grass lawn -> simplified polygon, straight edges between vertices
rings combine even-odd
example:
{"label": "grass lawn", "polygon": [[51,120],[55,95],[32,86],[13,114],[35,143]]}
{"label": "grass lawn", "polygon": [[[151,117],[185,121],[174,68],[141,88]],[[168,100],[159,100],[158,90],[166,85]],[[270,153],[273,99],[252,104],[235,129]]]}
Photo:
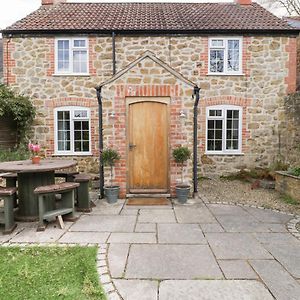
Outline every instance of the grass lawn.
{"label": "grass lawn", "polygon": [[96,263],[97,247],[0,247],[0,299],[12,300],[23,299],[70,299],[74,300],[85,299],[97,299],[102,300],[106,299],[105,295],[100,285],[96,268]]}

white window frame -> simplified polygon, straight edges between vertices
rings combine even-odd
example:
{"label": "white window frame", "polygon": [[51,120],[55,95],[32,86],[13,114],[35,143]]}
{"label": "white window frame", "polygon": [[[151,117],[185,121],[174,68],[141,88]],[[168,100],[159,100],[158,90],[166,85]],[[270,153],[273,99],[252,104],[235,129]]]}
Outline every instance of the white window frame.
{"label": "white window frame", "polygon": [[[243,68],[242,64],[243,58],[243,37],[237,37],[233,36],[227,37],[221,37],[215,36],[217,37],[210,37],[208,43],[208,75],[243,75]],[[239,40],[239,54],[240,52],[239,59],[239,70],[237,71],[228,71],[228,40]],[[210,69],[210,50],[213,49],[224,49],[224,71],[222,72],[211,72]],[[212,41],[215,40],[223,40],[223,46],[221,47],[216,46],[212,46]]]}
{"label": "white window frame", "polygon": [[[216,154],[229,155],[242,154],[242,125],[243,113],[243,109],[241,106],[229,105],[217,105],[213,106],[210,106],[206,108],[206,126],[205,141],[206,145],[205,148],[206,154],[210,154],[214,155]],[[226,136],[227,128],[226,111],[228,110],[239,110],[239,122],[238,145],[238,149],[234,150],[233,149],[227,150],[226,149]],[[221,151],[217,150],[208,150],[208,120],[215,120],[218,119],[222,120],[222,149]],[[222,110],[222,116],[209,116],[209,111],[212,110]]]}
{"label": "white window frame", "polygon": [[[88,76],[89,74],[89,48],[88,39],[89,38],[85,37],[75,36],[77,37],[59,37],[55,38],[55,74],[53,75],[62,75],[67,76],[65,75],[80,76]],[[64,40],[68,40],[70,45],[69,54],[69,70],[67,71],[60,71],[58,68],[58,41],[66,41]],[[73,72],[73,51],[75,50],[86,50],[87,52],[87,72],[83,73],[77,73]],[[74,47],[74,41],[76,40],[85,40],[86,46],[87,47]]]}
{"label": "white window frame", "polygon": [[[82,156],[91,155],[91,118],[90,109],[86,107],[76,106],[66,106],[62,107],[58,107],[54,109],[54,138],[55,136],[54,142],[55,148],[54,155],[61,155],[65,156],[69,155],[78,156]],[[70,113],[70,150],[68,151],[64,151],[58,150],[58,142],[57,113],[60,111],[69,111]],[[74,149],[74,120],[89,120],[89,151],[83,152],[76,152]],[[87,111],[87,117],[85,118],[74,118],[74,111],[77,110],[83,110]]]}

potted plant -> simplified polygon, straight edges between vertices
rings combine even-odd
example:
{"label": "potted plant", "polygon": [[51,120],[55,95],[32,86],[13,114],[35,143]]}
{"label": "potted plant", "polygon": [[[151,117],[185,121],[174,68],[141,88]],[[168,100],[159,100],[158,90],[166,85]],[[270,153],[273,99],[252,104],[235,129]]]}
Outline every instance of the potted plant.
{"label": "potted plant", "polygon": [[183,174],[184,164],[191,156],[191,151],[186,147],[181,146],[173,150],[173,157],[176,163],[181,165],[181,184],[176,185],[176,196],[179,202],[184,204],[187,200],[190,190],[190,186],[186,184],[184,184]]}
{"label": "potted plant", "polygon": [[110,167],[110,186],[105,186],[104,189],[108,204],[109,203],[113,203],[117,202],[119,193],[119,186],[113,185],[113,168],[118,160],[120,160],[120,156],[118,152],[116,150],[112,149],[104,149],[102,153],[102,157],[104,165]]}
{"label": "potted plant", "polygon": [[33,164],[39,164],[41,159],[42,158],[38,155],[40,151],[40,145],[36,144],[29,143],[28,145],[28,149],[31,151],[32,155],[31,159]]}

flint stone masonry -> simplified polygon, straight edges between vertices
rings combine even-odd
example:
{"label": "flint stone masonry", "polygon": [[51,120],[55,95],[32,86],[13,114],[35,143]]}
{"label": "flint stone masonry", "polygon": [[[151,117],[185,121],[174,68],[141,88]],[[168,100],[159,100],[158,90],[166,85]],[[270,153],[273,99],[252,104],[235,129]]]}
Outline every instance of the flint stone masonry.
{"label": "flint stone masonry", "polygon": [[[199,168],[204,175],[220,175],[238,170],[243,167],[250,168],[256,166],[266,167],[274,161],[274,153],[278,153],[280,147],[282,156],[290,157],[284,143],[279,144],[280,137],[286,130],[286,113],[283,99],[285,95],[295,89],[296,73],[292,70],[296,65],[296,38],[281,36],[243,36],[243,76],[218,76],[208,75],[208,36],[116,36],[116,67],[118,72],[149,50],[158,58],[191,81],[201,87],[201,98],[199,106],[198,143]],[[91,156],[76,157],[80,171],[98,173],[98,111],[96,95],[94,87],[112,76],[112,36],[89,35],[89,76],[62,76],[54,74],[54,49],[55,35],[15,36],[11,40],[9,46],[9,57],[4,57],[4,61],[9,60],[9,77],[5,79],[13,89],[31,98],[38,109],[34,127],[34,139],[47,148],[47,154],[52,155],[54,151],[54,122],[53,109],[57,107],[77,105],[91,108]],[[171,97],[171,119],[170,148],[182,143],[192,149],[193,133],[193,110],[192,87],[179,82],[175,77],[160,66],[149,59],[145,59],[109,86],[103,87],[104,147],[113,145],[120,150],[122,160],[117,164],[114,176],[121,189],[121,195],[125,197],[126,189],[126,112],[125,107],[126,97],[139,96],[160,96]],[[206,107],[211,105],[238,105],[243,107],[242,124],[242,155],[205,155],[206,121],[205,123]],[[177,167],[171,162],[170,177],[172,192],[179,176]],[[192,165],[189,161],[185,176],[187,182],[192,183]],[[181,109],[187,113],[187,119],[180,123],[178,116]],[[115,123],[111,122],[109,115],[113,110],[116,114]],[[143,93],[138,92],[137,87],[143,87]],[[4,37],[3,45],[7,44],[7,38]]]}

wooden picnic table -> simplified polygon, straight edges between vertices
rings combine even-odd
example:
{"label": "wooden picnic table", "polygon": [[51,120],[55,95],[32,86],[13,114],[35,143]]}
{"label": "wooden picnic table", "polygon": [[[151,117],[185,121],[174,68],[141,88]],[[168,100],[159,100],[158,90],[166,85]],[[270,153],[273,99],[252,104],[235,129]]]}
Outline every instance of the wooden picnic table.
{"label": "wooden picnic table", "polygon": [[[55,183],[55,170],[65,169],[71,167],[76,166],[77,162],[73,160],[55,159],[44,159],[38,164],[32,164],[32,160],[17,161],[13,161],[0,163],[0,172],[10,172],[17,173],[18,177],[18,190],[19,208],[17,214],[16,219],[22,221],[34,221],[38,219],[38,204],[37,197],[34,193],[34,189],[38,186],[49,185]],[[49,204],[49,208],[53,208],[55,204],[53,198],[49,201],[47,201]]]}

